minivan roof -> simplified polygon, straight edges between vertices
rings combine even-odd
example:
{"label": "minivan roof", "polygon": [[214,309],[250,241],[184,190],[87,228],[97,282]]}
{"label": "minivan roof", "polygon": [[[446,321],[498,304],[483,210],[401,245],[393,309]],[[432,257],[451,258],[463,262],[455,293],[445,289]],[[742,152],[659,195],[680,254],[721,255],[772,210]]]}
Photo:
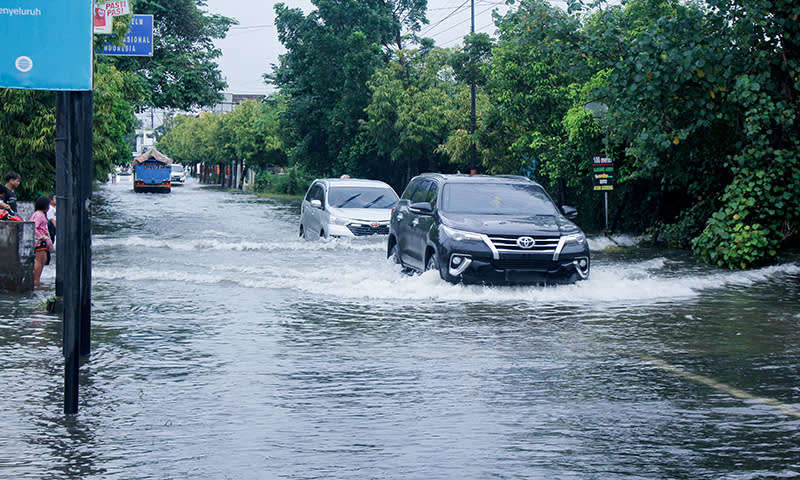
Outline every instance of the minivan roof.
{"label": "minivan roof", "polygon": [[344,179],[340,178],[325,178],[323,179],[317,179],[316,182],[323,182],[332,187],[335,186],[360,186],[383,187],[389,187],[389,185],[381,181],[368,179],[348,178]]}

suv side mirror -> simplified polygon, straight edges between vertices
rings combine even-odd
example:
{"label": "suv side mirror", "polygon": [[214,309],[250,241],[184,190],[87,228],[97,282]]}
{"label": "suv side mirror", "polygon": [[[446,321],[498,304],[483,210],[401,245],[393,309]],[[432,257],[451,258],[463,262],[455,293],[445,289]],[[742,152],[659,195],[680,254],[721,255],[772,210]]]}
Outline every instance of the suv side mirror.
{"label": "suv side mirror", "polygon": [[571,220],[576,218],[578,216],[578,212],[576,208],[569,206],[562,206],[561,209],[565,217]]}
{"label": "suv side mirror", "polygon": [[433,215],[433,210],[432,205],[428,202],[419,202],[413,203],[409,206],[409,211],[412,213],[424,215]]}
{"label": "suv side mirror", "polygon": [[313,199],[310,201],[310,205],[313,207],[317,208],[322,209],[322,202],[318,199]]}

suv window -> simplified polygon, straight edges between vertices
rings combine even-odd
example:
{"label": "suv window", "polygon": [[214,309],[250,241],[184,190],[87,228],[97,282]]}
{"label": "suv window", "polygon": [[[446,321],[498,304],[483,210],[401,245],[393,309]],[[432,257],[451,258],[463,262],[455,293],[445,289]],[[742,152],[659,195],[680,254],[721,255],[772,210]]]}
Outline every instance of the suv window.
{"label": "suv window", "polygon": [[402,194],[401,198],[405,200],[410,200],[412,195],[419,185],[422,179],[418,179],[412,181],[406,188]]}
{"label": "suv window", "polygon": [[442,194],[442,201],[440,206],[443,211],[454,213],[466,213],[488,215],[507,215],[511,214],[544,215],[557,215],[557,209],[542,188],[536,185],[516,184],[478,184],[453,183],[445,185]]}
{"label": "suv window", "polygon": [[428,202],[432,205],[435,205],[437,196],[438,184],[434,181],[432,181],[429,188],[427,192],[426,199],[422,201]]}
{"label": "suv window", "polygon": [[415,190],[411,196],[410,201],[412,203],[423,202],[427,201],[428,195],[428,191],[431,184],[431,180],[421,180]]}

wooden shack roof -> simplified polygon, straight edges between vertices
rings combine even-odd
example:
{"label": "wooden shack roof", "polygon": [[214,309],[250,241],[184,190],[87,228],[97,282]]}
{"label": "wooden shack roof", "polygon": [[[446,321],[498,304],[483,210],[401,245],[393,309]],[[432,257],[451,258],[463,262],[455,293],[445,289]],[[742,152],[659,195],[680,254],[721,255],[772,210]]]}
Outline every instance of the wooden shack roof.
{"label": "wooden shack roof", "polygon": [[172,159],[159,151],[155,147],[151,147],[151,148],[140,155],[134,158],[132,165],[135,166],[143,163],[150,159],[154,159],[169,165],[173,163]]}

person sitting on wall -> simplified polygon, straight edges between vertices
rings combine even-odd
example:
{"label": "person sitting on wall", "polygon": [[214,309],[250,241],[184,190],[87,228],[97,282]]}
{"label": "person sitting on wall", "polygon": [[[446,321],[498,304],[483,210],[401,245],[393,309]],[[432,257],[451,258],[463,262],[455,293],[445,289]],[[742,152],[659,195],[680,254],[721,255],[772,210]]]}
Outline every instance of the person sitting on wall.
{"label": "person sitting on wall", "polygon": [[17,210],[17,199],[15,189],[18,188],[21,182],[21,178],[18,173],[11,171],[6,174],[5,181],[6,181],[5,185],[0,185],[0,208],[16,212]]}
{"label": "person sitting on wall", "polygon": [[53,251],[53,245],[48,232],[46,213],[50,205],[50,199],[46,196],[39,196],[34,204],[35,210],[28,221],[34,223],[35,252],[34,275],[34,285],[39,285],[43,268],[48,262],[48,254]]}

